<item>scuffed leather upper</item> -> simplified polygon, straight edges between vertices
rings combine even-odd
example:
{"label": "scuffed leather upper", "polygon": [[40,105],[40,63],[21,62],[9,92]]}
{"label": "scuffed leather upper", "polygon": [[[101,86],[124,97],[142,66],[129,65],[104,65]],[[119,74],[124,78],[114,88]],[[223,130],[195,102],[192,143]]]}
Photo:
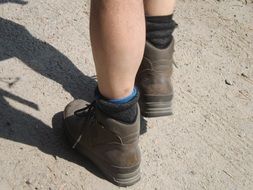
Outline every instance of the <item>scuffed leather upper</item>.
{"label": "scuffed leather upper", "polygon": [[173,94],[173,90],[171,82],[171,76],[172,76],[174,60],[173,61],[174,43],[174,38],[171,43],[167,48],[163,49],[158,49],[148,42],[146,42],[146,43],[143,60],[137,74],[136,79],[136,84],[140,90],[141,96],[149,95],[150,96],[170,96]]}
{"label": "scuffed leather upper", "polygon": [[66,130],[70,134],[72,139],[77,139],[84,128],[84,133],[85,133],[78,144],[79,148],[83,148],[87,151],[90,151],[97,156],[97,158],[106,164],[111,165],[115,167],[131,167],[139,164],[141,159],[140,151],[138,145],[140,126],[140,112],[138,107],[138,114],[137,118],[135,122],[131,124],[127,124],[119,122],[113,119],[108,117],[104,114],[98,109],[95,109],[95,117],[90,122],[84,117],[79,117],[74,114],[77,110],[85,107],[88,103],[83,100],[75,100],[66,106],[64,113],[64,121]]}

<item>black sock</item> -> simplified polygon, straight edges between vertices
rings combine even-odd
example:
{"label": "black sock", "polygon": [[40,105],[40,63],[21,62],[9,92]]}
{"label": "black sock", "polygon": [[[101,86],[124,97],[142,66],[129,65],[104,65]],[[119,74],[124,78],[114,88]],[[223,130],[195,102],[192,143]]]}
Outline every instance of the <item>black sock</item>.
{"label": "black sock", "polygon": [[112,118],[119,121],[129,123],[133,123],[136,119],[138,112],[137,114],[138,109],[137,105],[139,97],[139,93],[137,92],[136,96],[126,103],[121,104],[113,103],[102,97],[102,96],[98,99],[97,100],[97,105],[100,110],[107,115]]}
{"label": "black sock", "polygon": [[164,49],[164,48],[168,47],[173,38],[172,34],[174,30],[177,26],[177,24],[173,19],[173,15],[168,15],[166,16],[146,16],[146,40],[156,47],[160,49]]}

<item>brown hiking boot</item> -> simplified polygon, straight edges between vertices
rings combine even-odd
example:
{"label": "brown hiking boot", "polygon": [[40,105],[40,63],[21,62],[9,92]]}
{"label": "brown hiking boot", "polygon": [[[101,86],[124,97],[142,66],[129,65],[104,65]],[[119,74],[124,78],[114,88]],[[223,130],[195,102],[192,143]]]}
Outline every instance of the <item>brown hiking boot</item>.
{"label": "brown hiking boot", "polygon": [[172,106],[173,90],[172,86],[171,79],[173,69],[174,59],[173,61],[174,43],[174,38],[169,46],[164,49],[158,49],[148,42],[146,43],[143,60],[137,74],[136,79],[136,84],[139,89],[140,93],[140,97],[139,101],[141,112],[144,117],[154,117],[172,115]]}
{"label": "brown hiking boot", "polygon": [[136,120],[131,124],[122,123],[107,116],[98,109],[96,107],[96,101],[89,105],[86,101],[80,100],[75,100],[67,105],[64,111],[64,128],[67,136],[73,148],[74,148],[84,156],[91,160],[102,172],[109,181],[119,186],[129,186],[134,184],[140,180],[140,169],[139,169],[141,158],[140,152],[138,144],[140,129],[140,112],[138,106],[138,114]]}

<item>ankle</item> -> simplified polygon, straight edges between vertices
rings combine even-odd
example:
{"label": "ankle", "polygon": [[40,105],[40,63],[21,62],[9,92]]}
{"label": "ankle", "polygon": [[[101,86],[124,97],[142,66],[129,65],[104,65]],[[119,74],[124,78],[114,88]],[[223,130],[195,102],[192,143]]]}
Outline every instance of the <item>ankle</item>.
{"label": "ankle", "polygon": [[128,123],[133,123],[136,119],[138,111],[137,102],[138,104],[139,95],[138,90],[134,88],[131,94],[128,96],[124,98],[118,99],[109,99],[104,97],[100,94],[98,88],[96,91],[97,104],[98,108],[99,109],[104,113],[110,117],[119,121],[125,122]]}

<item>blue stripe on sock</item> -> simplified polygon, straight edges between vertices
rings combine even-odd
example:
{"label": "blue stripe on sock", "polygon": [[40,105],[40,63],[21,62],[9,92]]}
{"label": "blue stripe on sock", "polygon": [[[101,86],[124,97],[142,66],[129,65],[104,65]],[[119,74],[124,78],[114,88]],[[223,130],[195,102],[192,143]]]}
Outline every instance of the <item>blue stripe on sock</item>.
{"label": "blue stripe on sock", "polygon": [[137,90],[135,87],[132,92],[129,96],[123,98],[117,99],[109,99],[108,101],[115,104],[122,104],[127,103],[133,99],[137,94]]}
{"label": "blue stripe on sock", "polygon": [[137,93],[137,89],[135,86],[132,92],[129,96],[123,98],[117,99],[110,99],[106,98],[100,94],[99,90],[97,87],[95,90],[95,98],[98,99],[103,99],[109,102],[116,104],[122,104],[126,103],[130,101],[135,97],[136,97]]}

